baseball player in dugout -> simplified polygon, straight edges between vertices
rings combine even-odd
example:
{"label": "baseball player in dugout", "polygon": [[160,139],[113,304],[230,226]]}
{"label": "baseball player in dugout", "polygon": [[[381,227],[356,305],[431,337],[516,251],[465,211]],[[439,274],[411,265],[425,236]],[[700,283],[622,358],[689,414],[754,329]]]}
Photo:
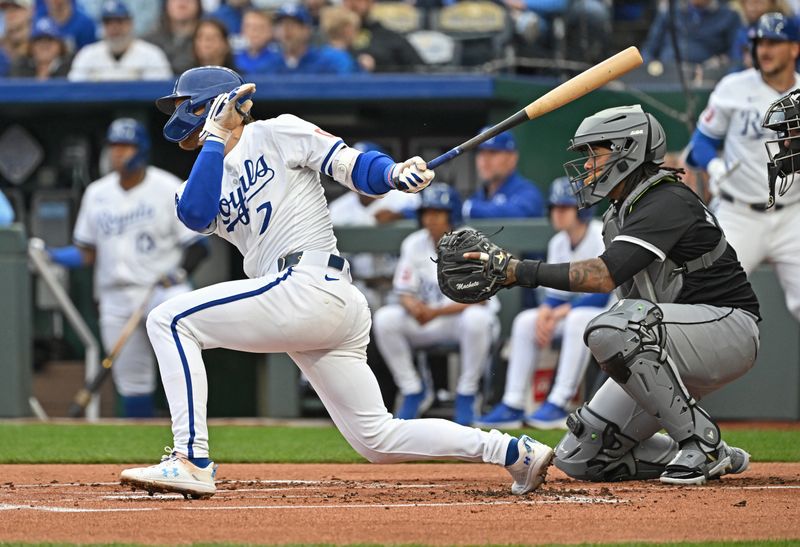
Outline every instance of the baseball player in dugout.
{"label": "baseball player in dugout", "polygon": [[[150,140],[143,125],[132,118],[119,118],[110,125],[107,134],[112,172],[90,184],[84,193],[73,235],[75,245],[47,250],[51,260],[68,268],[94,265],[94,296],[99,302],[100,331],[104,348],[108,351],[114,346],[129,318],[143,304],[148,311],[170,297],[190,291],[186,278],[208,254],[207,246],[202,237],[184,226],[174,218],[174,192],[182,182],[172,174],[148,164]],[[113,364],[112,375],[126,417],[153,417],[153,396],[156,386],[155,370],[151,348],[143,322],[129,337]]]}
{"label": "baseball player in dugout", "polygon": [[761,124],[769,105],[800,84],[800,76],[795,69],[800,49],[800,30],[795,19],[778,13],[768,13],[761,16],[751,37],[755,67],[725,77],[716,86],[692,136],[687,162],[708,171],[710,191],[718,200],[715,213],[728,239],[736,250],[743,269],[748,275],[762,262],[772,263],[786,297],[787,308],[800,321],[800,240],[796,237],[800,224],[800,187],[787,188],[773,205],[765,188],[765,164],[768,160],[765,144],[777,136],[772,128]]}
{"label": "baseball player in dugout", "polygon": [[680,181],[681,170],[662,167],[667,144],[662,126],[653,116],[635,105],[608,109],[582,120],[568,148],[582,156],[565,164],[574,192],[583,208],[608,198],[611,205],[604,218],[605,251],[597,258],[557,264],[516,259],[480,235],[477,242],[458,232],[444,237],[439,246],[440,281],[445,294],[458,301],[472,301],[494,294],[501,286],[547,287],[574,292],[608,292],[616,287],[620,300],[588,324],[583,338],[599,365],[611,376],[591,400],[567,418],[568,432],[556,448],[555,464],[572,478],[597,481],[657,478],[671,484],[700,484],[728,473],[742,473],[749,465],[749,456],[744,450],[726,445],[715,422],[696,401],[746,373],[754,364],[759,344],[759,305],[742,268],[717,221],[698,196]]}
{"label": "baseball player in dugout", "polygon": [[210,458],[206,408],[208,386],[201,350],[219,347],[257,353],[287,352],[308,379],[343,436],[357,452],[370,461],[386,463],[425,459],[455,459],[504,465],[513,478],[512,492],[519,495],[537,488],[544,479],[553,450],[524,435],[520,439],[495,431],[486,432],[439,419],[405,420],[395,419],[385,408],[377,381],[365,360],[371,321],[365,297],[352,285],[348,263],[339,254],[318,173],[325,173],[350,190],[377,196],[392,191],[417,192],[429,185],[435,175],[418,156],[399,163],[376,151],[362,153],[346,145],[341,139],[289,114],[257,122],[249,114],[255,87],[230,70],[222,67],[199,67],[184,72],[177,80],[173,93],[156,101],[159,109],[171,116],[164,126],[164,137],[186,150],[200,149],[187,182],[177,191],[176,214],[188,228],[206,234],[213,233],[234,244],[244,257],[244,269],[249,279],[216,284],[171,299],[150,313],[146,326],[156,353],[172,418],[173,447],[159,465],[122,471],[121,482],[152,491],[173,491],[200,498],[214,495],[216,466]]}
{"label": "baseball player in dugout", "polygon": [[[566,425],[568,403],[576,393],[584,377],[589,360],[589,352],[583,341],[583,333],[589,322],[609,306],[609,293],[573,293],[547,288],[545,300],[537,307],[523,311],[514,318],[511,335],[511,348],[503,398],[488,414],[479,418],[474,424],[481,427],[520,428],[524,423],[539,429],[563,429]],[[551,184],[549,203],[550,222],[556,232],[548,244],[547,263],[557,263],[594,258],[603,252],[602,222],[592,219],[592,208],[580,208],[567,177],[560,177]],[[561,347],[554,384],[545,402],[531,415],[525,416],[527,394],[541,349],[549,347],[556,337],[561,338]]]}
{"label": "baseball player in dugout", "polygon": [[473,423],[479,382],[489,358],[492,343],[499,333],[499,321],[496,316],[498,303],[493,301],[475,305],[467,305],[454,302],[444,296],[438,286],[436,265],[430,258],[436,255],[435,245],[443,235],[461,224],[461,201],[456,190],[445,183],[435,183],[422,193],[422,202],[418,210],[419,221],[422,228],[406,237],[402,244],[400,258],[393,280],[394,291],[399,295],[399,303],[381,308],[375,314],[374,325],[375,341],[403,397],[401,405],[396,414],[397,419],[412,419],[418,417],[433,400],[433,386],[425,386],[415,367],[411,349],[445,343],[457,343],[460,349],[461,371],[456,389],[454,421],[465,426]]}

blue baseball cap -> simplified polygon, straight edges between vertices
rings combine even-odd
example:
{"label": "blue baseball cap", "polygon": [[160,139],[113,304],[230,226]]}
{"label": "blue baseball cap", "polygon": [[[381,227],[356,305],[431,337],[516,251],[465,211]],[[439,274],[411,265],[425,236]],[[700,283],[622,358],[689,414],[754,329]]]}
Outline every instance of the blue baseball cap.
{"label": "blue baseball cap", "polygon": [[311,26],[313,22],[311,15],[307,9],[303,6],[298,4],[284,4],[275,14],[274,19],[277,23],[280,19],[290,18],[294,19],[306,25]]}
{"label": "blue baseball cap", "polygon": [[62,39],[62,35],[56,23],[48,17],[44,17],[36,20],[31,30],[30,40],[35,40],[41,38],[51,38],[60,40]]}
{"label": "blue baseball cap", "polygon": [[118,0],[107,0],[102,4],[101,13],[101,18],[103,21],[111,19],[130,19],[131,15],[129,10],[125,3]]}
{"label": "blue baseball cap", "polygon": [[[477,146],[479,150],[509,151],[510,152],[517,150],[516,142],[510,130],[497,135]],[[493,126],[486,126],[481,131],[482,134]]]}

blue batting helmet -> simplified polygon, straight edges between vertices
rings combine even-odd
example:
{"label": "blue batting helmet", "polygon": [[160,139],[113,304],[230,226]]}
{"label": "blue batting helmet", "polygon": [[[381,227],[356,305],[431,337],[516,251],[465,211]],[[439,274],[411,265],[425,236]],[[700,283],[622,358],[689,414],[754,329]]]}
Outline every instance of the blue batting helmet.
{"label": "blue batting helmet", "polygon": [[781,41],[800,42],[800,27],[795,19],[778,12],[770,12],[762,15],[758,20],[754,28],[749,31],[749,37],[751,44],[751,51],[754,67],[759,69],[757,57],[756,47],[760,39],[767,39],[775,41]]}
{"label": "blue batting helmet", "polygon": [[[220,94],[228,92],[245,83],[241,76],[228,68],[217,66],[205,66],[190,69],[181,74],[177,80],[172,94],[159,98],[156,102],[157,108],[162,112],[171,116],[164,127],[163,133],[165,138],[172,142],[181,142],[204,124],[206,113],[195,114],[199,109],[206,106]],[[186,99],[179,105],[175,106],[176,99]]]}
{"label": "blue batting helmet", "polygon": [[452,187],[445,183],[434,183],[420,193],[421,201],[418,211],[418,215],[421,215],[424,210],[428,209],[443,210],[448,211],[450,218],[450,224],[454,227],[462,224],[462,206],[461,199],[457,191]]}
{"label": "blue batting helmet", "polygon": [[549,198],[548,202],[550,207],[556,206],[573,207],[578,208],[578,218],[581,222],[586,223],[590,221],[593,217],[593,212],[590,207],[583,208],[579,208],[579,201],[577,197],[574,193],[568,177],[565,176],[554,179],[551,184]]}
{"label": "blue batting helmet", "polygon": [[139,122],[132,118],[120,118],[113,121],[108,129],[106,139],[109,144],[127,144],[136,146],[137,150],[136,154],[128,161],[125,167],[128,171],[133,171],[145,167],[147,163],[150,146],[150,139],[144,126]]}

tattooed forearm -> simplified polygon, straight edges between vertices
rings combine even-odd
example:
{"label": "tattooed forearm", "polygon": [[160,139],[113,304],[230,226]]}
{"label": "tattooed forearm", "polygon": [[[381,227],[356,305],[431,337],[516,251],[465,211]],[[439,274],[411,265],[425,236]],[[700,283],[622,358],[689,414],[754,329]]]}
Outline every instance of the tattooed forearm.
{"label": "tattooed forearm", "polygon": [[603,260],[599,258],[595,258],[571,263],[569,268],[570,286],[571,290],[577,292],[609,292],[615,288],[615,284]]}

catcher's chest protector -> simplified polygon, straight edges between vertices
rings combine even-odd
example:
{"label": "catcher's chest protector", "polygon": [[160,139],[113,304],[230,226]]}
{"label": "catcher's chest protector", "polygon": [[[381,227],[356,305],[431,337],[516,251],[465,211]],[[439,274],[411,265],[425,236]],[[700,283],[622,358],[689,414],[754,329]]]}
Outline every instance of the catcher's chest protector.
{"label": "catcher's chest protector", "polygon": [[[635,275],[633,279],[619,286],[615,291],[618,299],[631,298],[643,298],[655,303],[671,303],[675,301],[683,286],[683,274],[675,262],[668,258],[663,262],[656,259],[646,268]],[[606,212],[603,219],[604,224],[603,231],[604,244],[607,248],[620,232],[624,224],[625,217],[631,206],[645,193],[664,179],[670,173],[661,171],[652,177],[641,182],[622,203],[618,208],[610,207]]]}

